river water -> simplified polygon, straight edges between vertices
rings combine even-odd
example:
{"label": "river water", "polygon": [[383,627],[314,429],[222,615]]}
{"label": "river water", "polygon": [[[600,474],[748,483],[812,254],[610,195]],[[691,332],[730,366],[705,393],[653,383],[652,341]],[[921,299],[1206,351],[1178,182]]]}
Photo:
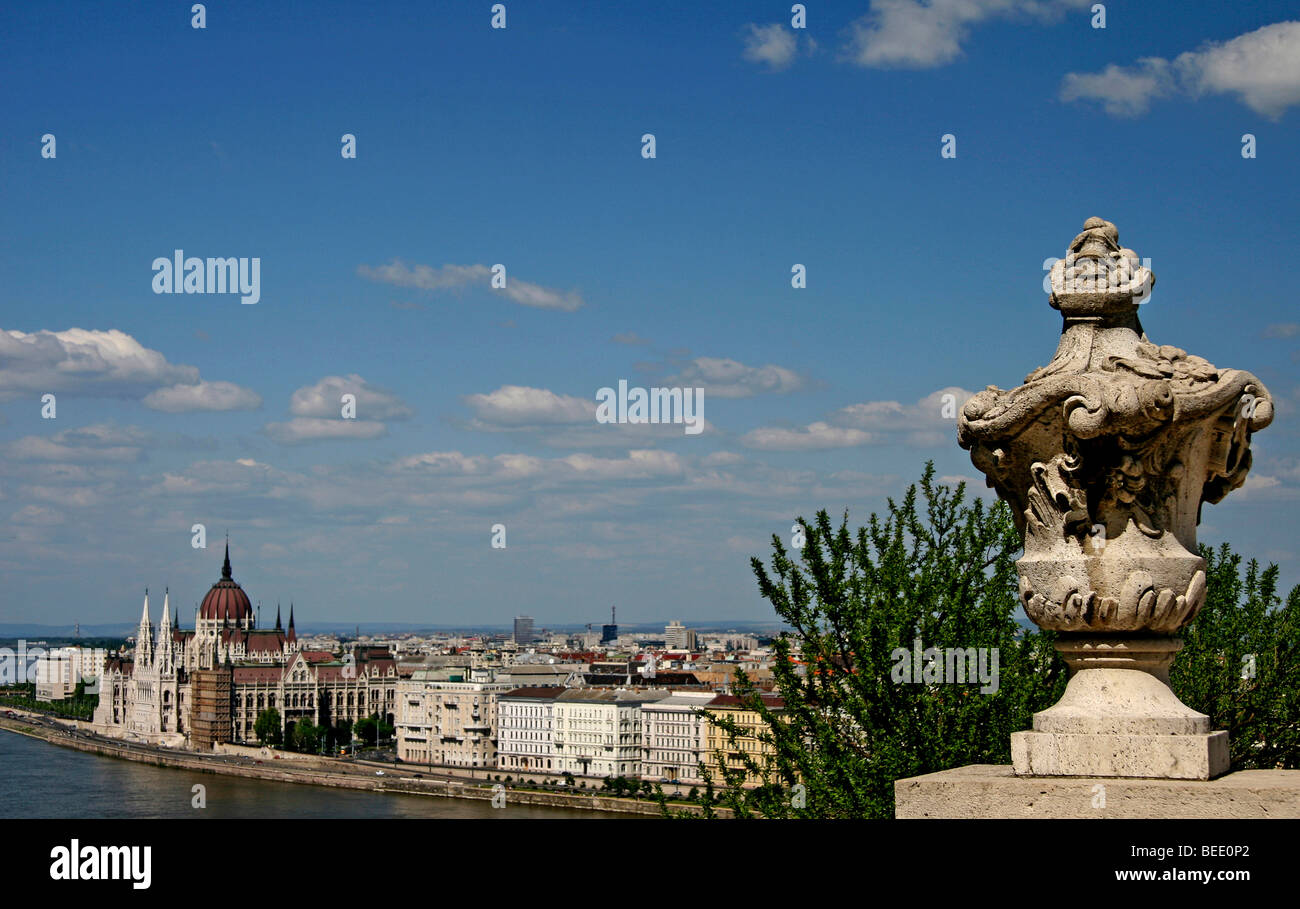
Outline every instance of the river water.
{"label": "river water", "polygon": [[[160,767],[73,750],[0,729],[0,817],[7,818],[412,818],[594,818],[627,817],[588,810],[510,805],[496,810],[486,801],[346,790],[227,776]],[[192,807],[194,784],[206,786],[206,808]]]}

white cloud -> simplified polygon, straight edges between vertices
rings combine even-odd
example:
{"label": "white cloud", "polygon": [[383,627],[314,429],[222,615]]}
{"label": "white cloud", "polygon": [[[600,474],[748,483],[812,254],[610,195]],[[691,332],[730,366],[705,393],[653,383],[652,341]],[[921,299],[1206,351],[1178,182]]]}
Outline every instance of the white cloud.
{"label": "white cloud", "polygon": [[896,429],[901,427],[907,419],[907,408],[895,401],[877,401],[850,405],[840,409],[835,415],[837,422],[861,428],[867,427]]}
{"label": "white cloud", "polygon": [[767,65],[770,69],[779,70],[788,67],[797,54],[798,42],[793,32],[780,23],[762,26],[751,23],[745,26],[743,58],[747,61]]}
{"label": "white cloud", "polygon": [[861,66],[925,68],[951,63],[962,54],[962,45],[973,26],[990,19],[1030,16],[1044,21],[1054,19],[1066,10],[1089,7],[1092,0],[928,0],[872,0],[870,13],[850,25],[851,38],[846,50],[849,58]]}
{"label": "white cloud", "polygon": [[197,367],[170,363],[162,353],[146,348],[132,336],[118,330],[101,331],[72,328],[65,331],[0,331],[0,399],[51,392],[77,395],[139,399],[150,408],[166,412],[211,411],[254,409],[261,405],[261,398],[253,391],[230,382],[202,380]]}
{"label": "white cloud", "polygon": [[1143,58],[1133,68],[1111,64],[1098,73],[1069,73],[1063,79],[1060,96],[1063,101],[1094,100],[1102,102],[1108,114],[1131,117],[1146,112],[1152,99],[1180,92],[1194,98],[1209,94],[1234,94],[1254,112],[1277,119],[1292,105],[1300,104],[1300,22],[1290,21],[1269,25],[1221,43],[1209,42],[1199,50],[1182,53],[1172,63],[1162,58]]}
{"label": "white cloud", "polygon": [[484,456],[466,456],[459,452],[428,452],[401,458],[392,464],[392,469],[399,471],[416,471],[433,474],[465,474],[480,473],[485,470],[489,459]]}
{"label": "white cloud", "polygon": [[324,440],[366,440],[381,437],[388,431],[384,422],[355,419],[306,417],[295,417],[285,423],[267,423],[263,430],[274,440],[286,444],[293,444]]}
{"label": "white cloud", "polygon": [[468,395],[463,399],[475,412],[478,421],[486,425],[477,428],[516,427],[594,422],[597,404],[593,398],[589,400],[567,395],[561,395],[547,389],[513,385],[505,385],[490,393]]}
{"label": "white cloud", "polygon": [[1295,337],[1300,334],[1300,323],[1277,323],[1267,326],[1263,334],[1263,338],[1276,339],[1281,339]]}
{"label": "white cloud", "polygon": [[[273,440],[286,445],[328,440],[368,440],[387,434],[387,420],[401,420],[411,415],[412,411],[400,398],[388,391],[373,385],[357,374],[343,376],[327,376],[312,385],[302,387],[293,392],[290,402],[291,420],[266,424],[262,430]],[[347,394],[355,395],[355,417],[343,417],[342,397]]]}
{"label": "white cloud", "polygon": [[1272,496],[1272,491],[1276,491],[1283,485],[1278,477],[1262,475],[1256,472],[1248,474],[1244,484],[1240,488],[1239,493],[1243,498],[1248,496],[1253,498],[1257,494],[1269,492]]}
{"label": "white cloud", "polygon": [[29,333],[13,330],[0,332],[0,399],[50,392],[74,392],[92,395],[119,397],[136,397],[149,389],[177,383],[190,384],[200,381],[196,367],[172,364],[159,352],[146,348],[128,334],[117,330],[102,331],[72,328],[65,331],[41,331]]}
{"label": "white cloud", "polygon": [[358,274],[372,280],[404,287],[412,287],[432,291],[462,288],[469,285],[488,281],[492,273],[486,265],[460,265],[448,264],[436,269],[428,265],[416,265],[413,269],[396,259],[389,264],[377,266],[362,265],[357,268]]}
{"label": "white cloud", "polygon": [[621,480],[682,474],[686,466],[679,456],[673,453],[655,450],[630,450],[625,458],[602,458],[586,454],[572,454],[558,461],[577,474],[586,477]]}
{"label": "white cloud", "polygon": [[272,482],[292,482],[290,475],[250,458],[241,458],[233,461],[213,460],[195,462],[181,473],[165,472],[160,480],[150,488],[148,492],[170,496],[216,494],[226,497],[255,491],[264,494]]}
{"label": "white cloud", "polygon": [[507,453],[495,456],[491,460],[494,472],[498,476],[508,479],[519,479],[539,476],[545,472],[548,462],[544,459],[528,455]]}
{"label": "white cloud", "polygon": [[770,364],[760,367],[748,366],[733,359],[702,357],[693,360],[676,376],[665,381],[672,385],[705,387],[707,395],[724,398],[743,398],[765,393],[780,394],[790,393],[804,388],[807,383],[803,377],[791,370]]}
{"label": "white cloud", "polygon": [[600,457],[585,453],[577,453],[562,457],[547,458],[515,453],[502,454],[491,457],[466,455],[456,451],[430,452],[401,458],[390,465],[390,472],[479,478],[492,483],[530,479],[553,481],[596,479],[631,479],[682,474],[686,468],[686,462],[676,454],[650,449],[627,450],[626,457]]}
{"label": "white cloud", "polygon": [[955,386],[940,389],[909,405],[890,400],[865,402],[846,406],[832,413],[826,422],[815,422],[802,429],[771,427],[756,429],[743,436],[741,442],[749,448],[776,450],[812,450],[894,442],[900,442],[917,447],[930,447],[953,443],[957,416],[973,393]]}
{"label": "white cloud", "polygon": [[1237,94],[1242,102],[1258,113],[1277,119],[1289,106],[1300,104],[1300,21],[1288,21],[1266,26],[1223,43],[1209,43],[1198,51],[1181,54],[1174,62],[1189,90],[1195,94]]}
{"label": "white cloud", "polygon": [[[597,424],[595,417],[597,406],[594,396],[590,399],[556,393],[547,389],[524,386],[506,385],[486,394],[467,395],[462,400],[475,411],[475,418],[464,422],[464,428],[484,432],[533,432],[540,443],[552,448],[578,449],[587,448],[638,448],[683,438],[683,427],[681,423]],[[700,422],[702,433],[716,432],[716,427],[703,418]]]}
{"label": "white cloud", "polygon": [[874,431],[933,433],[937,430],[955,430],[957,416],[974,393],[955,386],[938,389],[910,406],[896,401],[875,401],[849,405],[835,412],[830,418],[835,424]]}
{"label": "white cloud", "polygon": [[739,442],[746,447],[765,450],[814,450],[853,447],[868,444],[877,439],[872,434],[857,429],[836,427],[824,422],[815,422],[802,429],[790,429],[775,427],[759,428],[746,433]]}
{"label": "white cloud", "polygon": [[144,405],[155,410],[172,413],[181,412],[251,410],[261,407],[262,399],[256,392],[230,382],[221,381],[209,382],[202,380],[194,384],[183,384],[155,390],[143,399]]}
{"label": "white cloud", "polygon": [[505,288],[491,288],[492,269],[484,264],[464,265],[447,264],[438,269],[428,265],[408,266],[396,259],[389,264],[377,266],[359,265],[357,271],[360,276],[379,282],[431,291],[456,290],[471,286],[482,286],[502,295],[519,304],[539,308],[574,312],[584,304],[577,292],[562,292],[511,276],[507,270]]}
{"label": "white cloud", "polygon": [[511,278],[506,287],[495,291],[522,305],[564,311],[575,311],[584,304],[581,298],[575,291],[563,292],[551,289],[529,282]]}
{"label": "white cloud", "polygon": [[1083,99],[1102,101],[1105,111],[1114,116],[1134,117],[1145,113],[1153,99],[1171,94],[1175,87],[1173,75],[1168,61],[1158,58],[1142,58],[1135,67],[1122,67],[1111,63],[1099,73],[1068,73],[1063,80],[1060,93],[1061,100],[1067,102]]}
{"label": "white cloud", "polygon": [[356,418],[362,420],[380,421],[405,419],[411,415],[411,409],[394,394],[371,384],[356,373],[345,376],[326,376],[314,384],[297,389],[291,396],[290,413],[296,417],[340,418],[342,411],[342,395],[353,394],[356,400]]}
{"label": "white cloud", "polygon": [[119,427],[108,424],[96,424],[78,428],[63,430],[48,437],[27,436],[5,445],[7,457],[17,460],[33,460],[75,462],[112,461],[124,462],[135,461],[141,457],[147,437],[145,433],[135,427]]}

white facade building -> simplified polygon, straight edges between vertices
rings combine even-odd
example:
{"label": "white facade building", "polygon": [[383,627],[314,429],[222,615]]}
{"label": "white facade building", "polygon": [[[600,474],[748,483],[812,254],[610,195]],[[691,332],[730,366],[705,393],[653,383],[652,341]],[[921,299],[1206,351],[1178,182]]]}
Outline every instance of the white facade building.
{"label": "white facade building", "polygon": [[497,768],[504,770],[531,772],[559,772],[554,736],[555,702],[566,689],[558,687],[521,687],[498,696],[498,723]]}
{"label": "white facade building", "polygon": [[641,706],[668,697],[668,690],[579,689],[566,691],[557,698],[554,708],[554,738],[558,771],[582,776],[638,778],[641,774],[642,730]]}
{"label": "white facade building", "polygon": [[707,720],[696,713],[716,696],[713,692],[678,692],[661,700],[644,704],[641,709],[643,749],[642,777],[654,781],[701,783],[699,764],[706,752]]}

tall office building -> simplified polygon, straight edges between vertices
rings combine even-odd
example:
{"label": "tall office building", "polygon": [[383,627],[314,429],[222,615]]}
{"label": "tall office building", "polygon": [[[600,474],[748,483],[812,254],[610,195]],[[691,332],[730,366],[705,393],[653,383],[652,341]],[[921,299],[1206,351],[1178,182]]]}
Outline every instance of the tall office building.
{"label": "tall office building", "polygon": [[536,639],[534,628],[534,619],[530,616],[517,616],[514,620],[513,638],[516,644],[525,645],[533,643]]}
{"label": "tall office building", "polygon": [[671,650],[681,650],[692,651],[696,649],[696,631],[687,628],[674,619],[665,629],[665,643],[667,648]]}
{"label": "tall office building", "polygon": [[618,638],[618,627],[616,623],[616,607],[611,607],[611,623],[602,625],[601,645],[615,643]]}

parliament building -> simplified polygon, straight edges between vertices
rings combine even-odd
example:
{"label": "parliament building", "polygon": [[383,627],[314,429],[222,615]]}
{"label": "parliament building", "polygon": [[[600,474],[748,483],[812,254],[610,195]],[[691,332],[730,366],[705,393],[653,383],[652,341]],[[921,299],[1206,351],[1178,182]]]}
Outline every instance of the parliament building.
{"label": "parliament building", "polygon": [[302,649],[298,642],[292,605],[287,628],[282,627],[279,608],[274,629],[259,629],[249,596],[233,578],[227,542],[221,578],[212,585],[197,610],[193,630],[183,630],[173,618],[167,592],[156,632],[151,620],[147,590],[133,656],[108,656],[99,677],[99,700],[92,726],[100,734],[208,751],[217,743],[253,743],[257,716],[271,707],[278,711],[284,730],[305,717],[315,725],[329,726],[377,715],[393,723],[398,679],[397,664],[391,653],[381,648],[355,648],[342,654]]}

